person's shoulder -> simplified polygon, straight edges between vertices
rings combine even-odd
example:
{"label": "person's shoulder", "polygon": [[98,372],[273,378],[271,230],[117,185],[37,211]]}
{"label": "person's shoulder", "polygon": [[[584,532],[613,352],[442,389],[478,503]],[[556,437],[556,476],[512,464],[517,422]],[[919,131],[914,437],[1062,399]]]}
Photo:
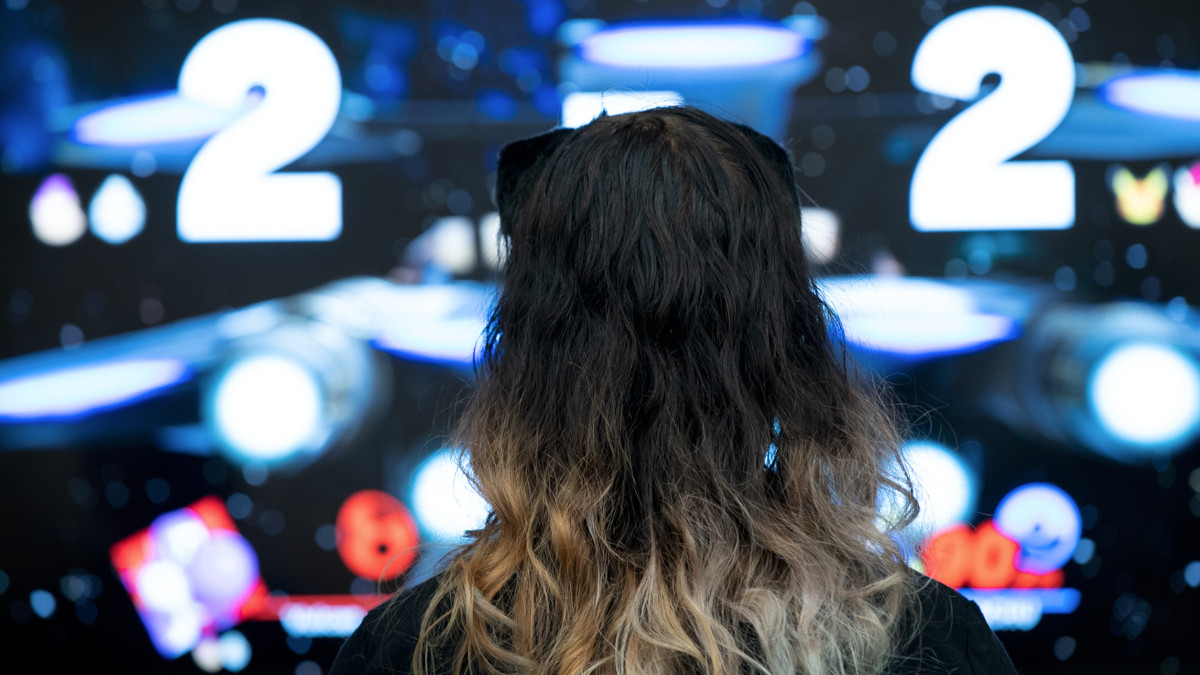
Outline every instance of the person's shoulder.
{"label": "person's shoulder", "polygon": [[920,673],[946,673],[969,675],[1014,675],[1017,671],[1001,642],[989,626],[977,605],[953,589],[923,575],[919,575],[916,594],[917,606],[913,618],[908,624],[911,640],[901,648],[888,673],[892,675],[906,675]]}
{"label": "person's shoulder", "polygon": [[330,671],[330,675],[348,675],[364,673],[409,673],[423,617],[440,584],[440,577],[434,576],[401,591],[367,613],[360,625],[343,645]]}

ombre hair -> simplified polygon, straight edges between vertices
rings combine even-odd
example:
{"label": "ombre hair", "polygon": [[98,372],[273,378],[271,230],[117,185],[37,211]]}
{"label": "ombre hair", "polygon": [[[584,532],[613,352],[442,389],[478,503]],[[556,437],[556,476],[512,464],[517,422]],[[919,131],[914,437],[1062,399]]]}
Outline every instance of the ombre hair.
{"label": "ombre hair", "polygon": [[[915,582],[891,533],[916,514],[911,489],[898,461],[898,433],[891,409],[846,358],[834,318],[813,287],[801,240],[799,199],[788,154],[769,138],[692,108],[681,107],[602,117],[577,130],[560,130],[506,147],[501,155],[498,199],[508,247],[501,290],[486,332],[478,382],[455,439],[469,454],[469,475],[492,510],[486,522],[450,560],[423,621],[413,665],[416,672],[681,674],[804,673],[813,675],[879,672],[911,632]],[[889,491],[909,508],[902,522],[881,523],[876,504]]]}

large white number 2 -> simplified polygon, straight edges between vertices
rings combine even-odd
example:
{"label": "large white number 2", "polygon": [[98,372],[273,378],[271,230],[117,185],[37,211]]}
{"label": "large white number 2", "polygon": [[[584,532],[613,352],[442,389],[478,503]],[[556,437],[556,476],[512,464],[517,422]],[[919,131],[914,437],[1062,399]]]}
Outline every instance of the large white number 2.
{"label": "large white number 2", "polygon": [[967,101],[979,96],[983,77],[991,73],[1000,74],[1000,85],[989,95],[960,113],[937,133],[917,162],[910,189],[910,218],[914,229],[925,231],[952,231],[994,229],[1066,229],[1075,221],[1075,181],[1072,167],[1065,161],[1008,161],[1044,138],[1058,126],[1070,107],[1075,87],[1074,61],[1067,43],[1051,24],[1027,11],[1004,7],[984,7],[958,12],[935,26],[920,43],[913,61],[912,80],[919,90]]}
{"label": "large white number 2", "polygon": [[327,172],[274,172],[311,150],[330,130],[340,106],[341,82],[336,60],[326,45],[313,33],[297,25],[279,20],[255,19],[233,22],[208,34],[191,50],[180,71],[179,96],[220,109],[235,111],[251,106],[251,89],[262,88],[262,101],[206,142],[189,165],[183,177],[177,204],[178,237],[187,242],[320,241],[336,239],[342,228],[342,191],[339,177]]}

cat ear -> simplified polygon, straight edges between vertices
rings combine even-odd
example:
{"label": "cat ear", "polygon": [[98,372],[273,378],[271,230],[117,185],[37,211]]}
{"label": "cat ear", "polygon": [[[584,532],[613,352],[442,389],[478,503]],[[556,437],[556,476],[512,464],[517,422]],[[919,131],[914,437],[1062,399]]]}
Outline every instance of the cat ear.
{"label": "cat ear", "polygon": [[497,168],[496,201],[500,217],[501,234],[510,235],[510,224],[520,205],[527,197],[535,179],[546,159],[555,151],[562,141],[576,130],[559,128],[536,136],[512,142],[504,146],[500,152]]}

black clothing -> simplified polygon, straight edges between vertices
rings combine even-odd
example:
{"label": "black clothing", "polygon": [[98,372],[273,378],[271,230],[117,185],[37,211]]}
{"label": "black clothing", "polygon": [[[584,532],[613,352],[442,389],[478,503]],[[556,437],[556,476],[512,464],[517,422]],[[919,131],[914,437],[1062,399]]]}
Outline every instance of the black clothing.
{"label": "black clothing", "polygon": [[[964,675],[1015,675],[1016,671],[1004,648],[986,623],[977,605],[946,586],[932,581],[923,585],[918,593],[923,626],[915,641],[894,658],[885,675],[959,674]],[[437,587],[439,580],[435,577],[400,594],[369,613],[362,624],[344,644],[329,675],[353,675],[362,673],[376,675],[409,673],[422,617]]]}

